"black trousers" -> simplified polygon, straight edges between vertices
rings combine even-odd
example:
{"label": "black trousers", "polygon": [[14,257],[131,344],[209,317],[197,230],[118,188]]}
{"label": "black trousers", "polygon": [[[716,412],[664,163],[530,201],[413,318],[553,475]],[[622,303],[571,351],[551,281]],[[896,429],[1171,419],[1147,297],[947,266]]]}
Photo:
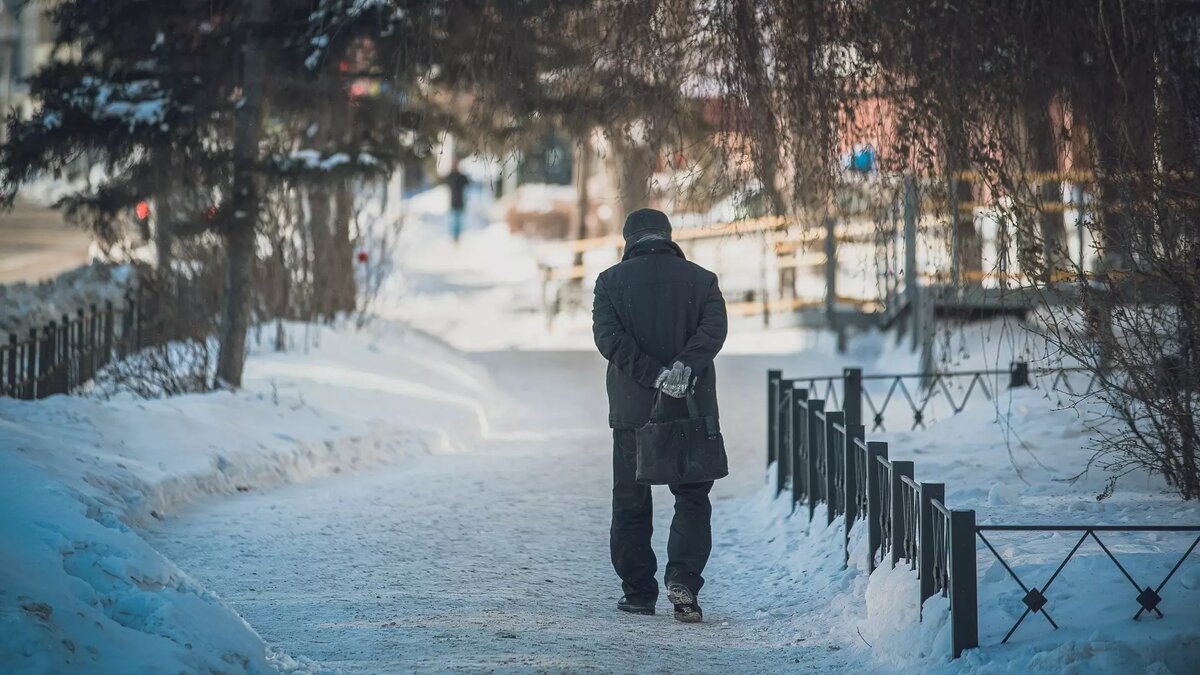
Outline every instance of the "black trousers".
{"label": "black trousers", "polygon": [[[632,599],[649,601],[657,598],[657,560],[651,545],[653,526],[651,486],[636,483],[636,444],[634,431],[615,429],[613,433],[614,443],[613,472],[613,513],[610,534],[611,561],[622,582],[625,595]],[[669,489],[675,497],[675,509],[668,540],[668,562],[664,579],[665,584],[680,583],[697,595],[704,583],[702,573],[711,553],[711,506],[709,495],[713,481],[699,483],[670,485]]]}

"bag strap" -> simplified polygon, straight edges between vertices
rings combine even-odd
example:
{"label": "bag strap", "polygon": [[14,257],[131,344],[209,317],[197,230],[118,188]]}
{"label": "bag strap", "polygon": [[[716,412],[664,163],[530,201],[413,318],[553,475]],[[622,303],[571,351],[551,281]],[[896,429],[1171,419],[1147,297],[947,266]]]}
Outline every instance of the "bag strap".
{"label": "bag strap", "polygon": [[689,386],[686,391],[686,401],[690,418],[695,419],[701,417],[696,403],[693,396],[694,389]]}
{"label": "bag strap", "polygon": [[[662,421],[662,411],[663,393],[661,389],[657,389],[653,400],[650,417],[651,421]],[[685,397],[689,416],[689,418],[696,419],[701,417],[698,407],[693,397],[694,388],[688,387]]]}

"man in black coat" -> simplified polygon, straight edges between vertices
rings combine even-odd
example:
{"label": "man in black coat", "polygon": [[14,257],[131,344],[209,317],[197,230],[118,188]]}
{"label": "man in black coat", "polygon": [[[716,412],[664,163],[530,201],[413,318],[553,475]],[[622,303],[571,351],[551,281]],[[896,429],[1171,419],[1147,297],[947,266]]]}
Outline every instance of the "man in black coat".
{"label": "man in black coat", "polygon": [[[686,260],[681,248],[671,240],[671,227],[665,213],[643,208],[628,215],[623,229],[627,249],[621,262],[600,274],[595,284],[593,330],[596,346],[608,362],[609,421],[614,437],[613,515],[610,536],[612,563],[622,581],[624,595],[617,608],[637,614],[653,614],[658,594],[656,558],[651,546],[652,520],[651,487],[636,482],[636,429],[648,422],[657,389],[667,396],[666,415],[686,416],[684,398],[687,387],[693,387],[693,398],[700,416],[718,417],[714,360],[728,334],[725,304],[714,273]],[[696,598],[704,582],[702,573],[711,551],[711,481],[701,483],[670,485],[676,504],[668,542],[668,561],[664,581],[677,618],[688,623],[703,620]]]}

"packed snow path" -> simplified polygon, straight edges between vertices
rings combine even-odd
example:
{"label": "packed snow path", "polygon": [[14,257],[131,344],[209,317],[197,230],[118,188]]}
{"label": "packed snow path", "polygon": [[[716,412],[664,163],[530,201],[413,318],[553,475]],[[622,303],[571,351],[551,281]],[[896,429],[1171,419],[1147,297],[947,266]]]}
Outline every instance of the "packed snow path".
{"label": "packed snow path", "polygon": [[[701,599],[707,614],[702,626],[675,623],[663,594],[656,617],[630,616],[614,609],[620,586],[608,560],[611,437],[604,425],[602,365],[599,358],[584,352],[499,352],[479,356],[498,384],[524,403],[525,413],[497,422],[491,439],[466,454],[428,456],[379,469],[201,505],[172,519],[154,535],[155,546],[223,597],[274,647],[342,672],[521,670],[651,672],[837,672],[863,669],[863,654],[815,622],[797,635],[794,617],[822,606],[804,586],[774,586],[762,557],[762,532],[739,529],[745,510],[727,492],[759,482],[759,453],[740,452],[733,464],[754,475],[728,484],[714,506],[714,551]],[[761,357],[735,357],[724,362],[727,400],[757,396]],[[663,565],[671,495],[656,490],[656,547]]]}

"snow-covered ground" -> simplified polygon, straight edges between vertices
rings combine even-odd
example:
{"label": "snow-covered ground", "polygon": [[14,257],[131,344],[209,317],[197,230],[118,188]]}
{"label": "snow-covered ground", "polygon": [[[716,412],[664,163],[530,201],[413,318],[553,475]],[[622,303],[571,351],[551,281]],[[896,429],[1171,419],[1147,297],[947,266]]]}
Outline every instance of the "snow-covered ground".
{"label": "snow-covered ground", "polygon": [[[714,491],[714,552],[703,597],[707,621],[702,627],[616,613],[619,587],[606,556],[611,440],[604,425],[603,362],[591,346],[585,311],[546,324],[533,246],[476,217],[459,247],[445,235],[443,190],[437,188],[410,201],[396,276],[376,305],[381,317],[362,330],[291,328],[299,347],[288,353],[255,353],[248,362],[245,391],[151,401],[54,398],[34,404],[0,400],[0,543],[0,670],[6,672],[541,671],[696,672],[1194,672],[1200,657],[1200,558],[1195,554],[1164,593],[1166,619],[1132,624],[1133,590],[1091,543],[1048,592],[1063,630],[1050,634],[1040,616],[1030,617],[1008,646],[997,646],[1021,592],[980,550],[981,648],[950,662],[943,600],[934,598],[916,623],[916,578],[905,570],[842,569],[838,531],[809,524],[764,489],[765,370],[780,366],[790,375],[831,374],[850,364],[876,372],[911,371],[915,357],[878,336],[860,336],[846,356],[836,356],[829,336],[783,327],[764,332],[758,319],[737,320],[718,366],[731,473]],[[1037,391],[1003,392],[994,405],[979,400],[958,417],[941,416],[928,430],[872,436],[892,443],[892,457],[914,459],[919,480],[944,480],[951,507],[976,509],[982,521],[1200,522],[1200,510],[1171,498],[1156,479],[1130,475],[1105,502],[1096,502],[1103,475],[1067,482],[1086,462],[1086,431],[1070,411],[1059,411]],[[1038,586],[1074,542],[1068,536],[997,537],[1002,555]],[[1165,535],[1106,541],[1138,578],[1187,546]],[[984,327],[962,339],[963,360],[1008,363],[996,339],[1004,327]],[[657,550],[667,529],[669,494],[658,490]]]}
{"label": "snow-covered ground", "polygon": [[229,495],[473,445],[486,426],[485,409],[494,395],[483,370],[434,339],[393,323],[379,323],[364,331],[322,329],[309,353],[257,354],[248,362],[246,390],[148,401],[120,397],[109,401],[62,397],[32,403],[0,399],[0,476],[5,496],[0,505],[0,671],[26,673],[97,672],[268,672],[272,666],[295,667],[296,663],[267,651],[261,638],[219,599],[144,541],[142,529],[190,503],[214,495]]}

